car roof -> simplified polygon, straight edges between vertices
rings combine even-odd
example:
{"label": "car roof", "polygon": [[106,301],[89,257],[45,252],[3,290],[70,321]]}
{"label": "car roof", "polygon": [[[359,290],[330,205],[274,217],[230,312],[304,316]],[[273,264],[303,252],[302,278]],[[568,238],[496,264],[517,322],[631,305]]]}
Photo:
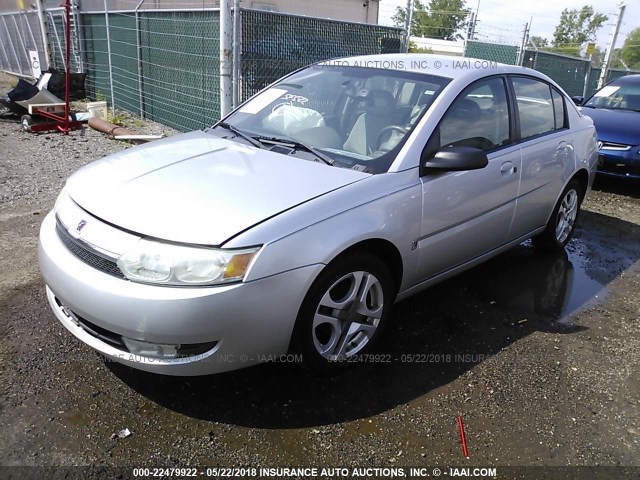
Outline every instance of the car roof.
{"label": "car roof", "polygon": [[640,74],[637,74],[633,75],[626,75],[618,78],[610,82],[610,84],[620,85],[623,84],[639,84],[640,86]]}
{"label": "car roof", "polygon": [[465,79],[469,81],[489,75],[510,73],[531,75],[555,83],[545,75],[537,71],[524,67],[504,64],[492,61],[467,57],[411,53],[401,53],[397,54],[383,54],[337,58],[319,63],[323,65],[348,66],[357,66],[420,73],[452,79]]}

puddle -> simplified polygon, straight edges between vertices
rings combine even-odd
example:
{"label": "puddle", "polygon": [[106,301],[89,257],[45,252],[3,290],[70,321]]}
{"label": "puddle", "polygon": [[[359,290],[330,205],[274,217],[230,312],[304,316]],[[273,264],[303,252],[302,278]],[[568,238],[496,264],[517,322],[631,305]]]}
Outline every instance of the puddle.
{"label": "puddle", "polygon": [[536,252],[529,244],[524,244],[505,253],[467,273],[471,281],[465,282],[467,286],[493,305],[522,315],[535,314],[547,317],[556,323],[569,325],[568,317],[572,313],[601,300],[606,293],[606,284],[615,274],[608,275],[604,274],[594,275],[593,268],[584,252],[583,245],[575,241],[571,252],[547,253]]}

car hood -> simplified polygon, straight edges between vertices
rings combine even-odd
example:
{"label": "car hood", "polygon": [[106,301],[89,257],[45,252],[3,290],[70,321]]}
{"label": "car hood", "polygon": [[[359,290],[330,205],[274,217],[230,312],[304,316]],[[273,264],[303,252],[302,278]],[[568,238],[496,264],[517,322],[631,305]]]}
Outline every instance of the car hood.
{"label": "car hood", "polygon": [[592,118],[594,122],[599,140],[630,145],[636,145],[640,144],[640,112],[636,112],[627,110],[617,110],[599,109],[587,107],[582,107],[582,113]]}
{"label": "car hood", "polygon": [[86,166],[71,176],[67,183],[67,191],[71,198],[87,212],[107,222],[139,234],[172,241],[208,245],[221,245],[228,239],[262,221],[323,194],[370,176],[362,172],[330,166],[264,150],[220,138],[202,131],[174,136],[115,154]]}

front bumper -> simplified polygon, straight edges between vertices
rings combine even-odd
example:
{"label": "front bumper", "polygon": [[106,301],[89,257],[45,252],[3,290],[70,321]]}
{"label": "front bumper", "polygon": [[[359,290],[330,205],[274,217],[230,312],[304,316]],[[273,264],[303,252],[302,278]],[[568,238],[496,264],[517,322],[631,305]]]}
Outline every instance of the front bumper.
{"label": "front bumper", "polygon": [[640,146],[633,146],[626,150],[613,150],[602,147],[599,151],[599,164],[597,173],[602,175],[609,176],[640,179]]}
{"label": "front bumper", "polygon": [[[309,287],[323,266],[313,265],[293,270],[251,282],[213,287],[170,287],[141,284],[118,278],[100,271],[81,261],[66,248],[56,232],[55,216],[50,212],[43,222],[40,233],[39,252],[40,269],[46,283],[49,302],[58,320],[80,340],[113,360],[141,370],[170,375],[204,375],[247,367],[286,353],[298,310]],[[209,351],[193,356],[168,359],[160,359],[135,355],[95,334],[96,330],[147,342],[163,344],[216,344]],[[95,327],[92,332],[77,321],[78,317]]]}

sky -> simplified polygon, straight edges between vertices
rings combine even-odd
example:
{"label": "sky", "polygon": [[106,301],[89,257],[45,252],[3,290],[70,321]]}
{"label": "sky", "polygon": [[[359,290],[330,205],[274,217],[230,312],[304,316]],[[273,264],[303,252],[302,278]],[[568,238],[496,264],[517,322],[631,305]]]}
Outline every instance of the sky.
{"label": "sky", "polygon": [[[596,12],[608,15],[609,19],[599,31],[596,42],[599,46],[604,47],[608,44],[614,21],[620,0],[535,0],[479,0],[479,9],[477,0],[467,0],[466,7],[474,10],[478,9],[478,23],[476,31],[478,40],[499,41],[506,43],[518,43],[522,36],[525,24],[532,19],[530,35],[541,36],[551,40],[563,9],[579,9],[584,5],[592,5]],[[627,5],[616,46],[621,47],[627,34],[636,27],[640,27],[640,0],[628,0],[624,2]],[[406,8],[407,0],[380,0],[380,24],[392,24],[390,18],[395,13],[397,5]],[[428,5],[428,0],[422,2]]]}

